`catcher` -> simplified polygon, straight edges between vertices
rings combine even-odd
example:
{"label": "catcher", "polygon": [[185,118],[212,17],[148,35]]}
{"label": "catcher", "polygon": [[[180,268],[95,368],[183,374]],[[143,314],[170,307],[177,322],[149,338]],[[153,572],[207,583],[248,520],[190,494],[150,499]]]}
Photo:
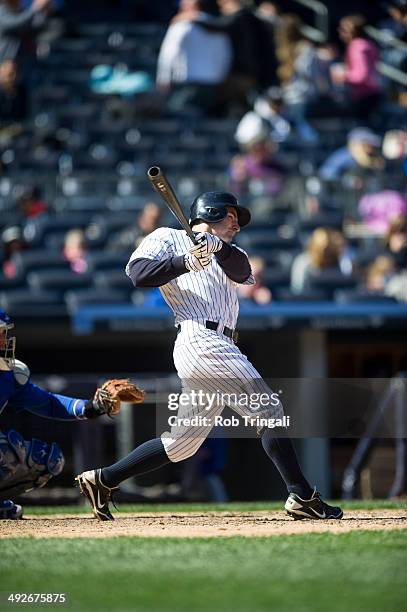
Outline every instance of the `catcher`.
{"label": "catcher", "polygon": [[[43,417],[60,420],[89,419],[96,418],[104,414],[111,416],[119,412],[121,401],[139,403],[144,400],[144,392],[128,380],[122,379],[109,380],[96,390],[94,397],[88,400],[69,397],[49,392],[33,384],[30,380],[30,371],[26,365],[15,358],[15,337],[9,334],[14,326],[10,318],[4,311],[0,309],[0,414],[8,405],[19,412],[24,410]],[[0,519],[18,519],[22,517],[22,507],[9,498],[45,485],[51,477],[59,474],[64,466],[64,458],[61,448],[54,442],[48,443],[38,439],[26,440],[16,430],[0,431]]]}

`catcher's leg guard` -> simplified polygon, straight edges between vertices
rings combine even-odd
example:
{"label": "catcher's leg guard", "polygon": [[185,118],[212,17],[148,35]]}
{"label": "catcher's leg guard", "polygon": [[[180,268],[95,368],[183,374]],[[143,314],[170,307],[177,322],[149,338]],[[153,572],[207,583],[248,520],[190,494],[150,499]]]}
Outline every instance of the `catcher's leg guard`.
{"label": "catcher's leg guard", "polygon": [[48,444],[37,439],[25,440],[20,433],[14,430],[0,432],[0,499],[4,499],[44,486],[52,476],[58,475],[62,471],[64,464],[64,457],[58,445],[54,443]]}
{"label": "catcher's leg guard", "polygon": [[23,514],[22,506],[16,504],[11,500],[2,500],[0,503],[0,520],[12,520],[21,519]]}

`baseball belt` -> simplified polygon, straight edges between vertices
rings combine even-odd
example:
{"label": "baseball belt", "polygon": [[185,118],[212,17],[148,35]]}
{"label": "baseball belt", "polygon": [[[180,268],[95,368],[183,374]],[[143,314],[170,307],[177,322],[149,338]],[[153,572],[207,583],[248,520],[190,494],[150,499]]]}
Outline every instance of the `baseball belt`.
{"label": "baseball belt", "polygon": [[[236,343],[238,339],[238,332],[226,326],[223,327],[223,329],[218,330],[220,324],[219,322],[206,320],[205,325],[206,328],[215,331],[220,331],[224,335],[232,340]],[[181,330],[181,326],[177,324],[177,335]]]}

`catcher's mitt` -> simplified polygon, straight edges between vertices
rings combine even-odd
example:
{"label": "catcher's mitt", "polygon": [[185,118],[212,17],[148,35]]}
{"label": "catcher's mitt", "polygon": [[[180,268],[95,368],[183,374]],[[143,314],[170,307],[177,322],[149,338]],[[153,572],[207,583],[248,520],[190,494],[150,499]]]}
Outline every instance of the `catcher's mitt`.
{"label": "catcher's mitt", "polygon": [[105,414],[110,416],[116,414],[120,411],[120,406],[121,402],[126,402],[135,404],[142,403],[145,397],[145,392],[129,381],[129,379],[109,379],[101,387],[96,390],[92,403],[95,411],[98,415]]}

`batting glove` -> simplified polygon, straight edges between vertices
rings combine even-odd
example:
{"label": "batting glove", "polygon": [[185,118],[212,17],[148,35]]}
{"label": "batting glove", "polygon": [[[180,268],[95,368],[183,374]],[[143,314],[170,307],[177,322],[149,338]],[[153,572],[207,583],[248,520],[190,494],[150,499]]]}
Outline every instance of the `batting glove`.
{"label": "batting glove", "polygon": [[198,272],[202,271],[205,267],[209,265],[211,261],[211,256],[199,258],[189,253],[184,255],[184,263],[186,268],[191,272]]}
{"label": "batting glove", "polygon": [[220,251],[223,246],[223,242],[217,237],[207,232],[203,232],[196,235],[195,237],[199,244],[193,246],[189,251],[189,252],[199,259],[208,257],[214,253]]}

